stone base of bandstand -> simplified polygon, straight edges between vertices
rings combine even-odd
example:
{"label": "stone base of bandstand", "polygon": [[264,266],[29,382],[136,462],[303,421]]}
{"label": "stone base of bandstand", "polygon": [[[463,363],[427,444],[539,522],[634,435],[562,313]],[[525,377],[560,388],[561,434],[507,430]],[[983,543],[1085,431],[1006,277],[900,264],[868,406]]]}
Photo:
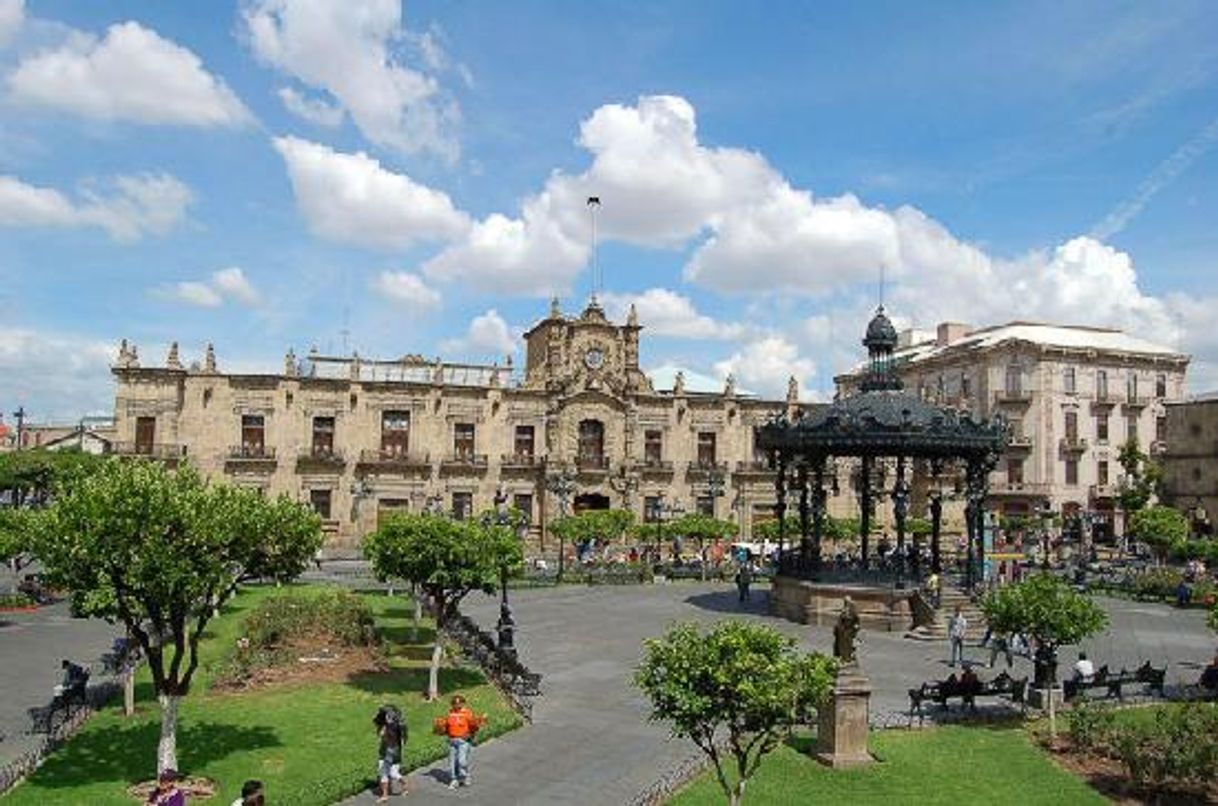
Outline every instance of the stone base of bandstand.
{"label": "stone base of bandstand", "polygon": [[822,583],[778,575],[773,580],[770,598],[771,614],[802,624],[819,625],[833,625],[840,614],[844,599],[849,595],[857,610],[862,628],[901,633],[912,626],[911,599],[913,588],[901,590],[880,586]]}
{"label": "stone base of bandstand", "polygon": [[822,763],[833,768],[852,767],[870,763],[875,760],[867,748],[869,725],[869,702],[871,694],[871,683],[855,662],[842,667],[839,671],[830,701],[820,709],[818,716],[818,733],[815,758]]}

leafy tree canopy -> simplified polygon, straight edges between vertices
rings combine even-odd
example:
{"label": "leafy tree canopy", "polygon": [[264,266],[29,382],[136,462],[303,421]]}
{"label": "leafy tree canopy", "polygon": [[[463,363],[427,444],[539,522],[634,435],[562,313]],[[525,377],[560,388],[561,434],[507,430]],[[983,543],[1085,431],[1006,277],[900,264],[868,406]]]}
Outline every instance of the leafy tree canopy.
{"label": "leafy tree canopy", "polygon": [[0,453],[0,492],[9,492],[10,502],[13,506],[30,505],[39,505],[47,502],[54,491],[65,489],[80,479],[87,476],[109,459],[103,457],[70,449],[55,451],[43,449],[35,449]]}
{"label": "leafy tree canopy", "polygon": [[1076,643],[1104,629],[1108,623],[1107,614],[1087,596],[1074,591],[1066,582],[1051,574],[1037,574],[1022,581],[990,592],[982,598],[981,607],[991,627],[998,633],[1022,633],[1054,647]]}
{"label": "leafy tree canopy", "polygon": [[1161,481],[1162,473],[1161,467],[1142,451],[1136,439],[1131,439],[1121,446],[1118,456],[1118,461],[1124,472],[1118,495],[1120,505],[1125,512],[1134,513],[1146,507],[1156,492]]}
{"label": "leafy tree canopy", "polygon": [[700,541],[724,539],[734,536],[738,530],[737,524],[731,521],[723,520],[699,513],[687,513],[671,523],[671,534]]}
{"label": "leafy tree canopy", "polygon": [[620,541],[626,534],[633,534],[632,527],[636,518],[631,511],[619,509],[591,510],[557,520],[551,524],[550,529],[553,533],[573,542],[599,539],[611,542]]}
{"label": "leafy tree canopy", "polygon": [[1131,514],[1126,531],[1129,535],[1151,546],[1160,556],[1164,556],[1173,546],[1186,540],[1189,534],[1189,523],[1187,517],[1176,509],[1166,506],[1157,505],[1135,511]]}
{"label": "leafy tree canopy", "polygon": [[764,755],[773,750],[793,726],[809,723],[830,694],[836,672],[836,660],[820,654],[800,654],[794,640],[766,625],[732,620],[719,622],[703,634],[695,624],[678,625],[661,638],[646,640],[644,658],[633,680],[651,701],[651,720],[669,723],[673,736],[690,739],[712,760],[719,783],[730,803],[737,803]]}

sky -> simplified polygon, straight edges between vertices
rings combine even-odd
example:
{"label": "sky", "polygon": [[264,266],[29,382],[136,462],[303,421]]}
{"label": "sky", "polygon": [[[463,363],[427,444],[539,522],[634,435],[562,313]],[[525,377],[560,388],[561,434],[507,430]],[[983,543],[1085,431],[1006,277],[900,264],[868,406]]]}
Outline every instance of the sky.
{"label": "sky", "polygon": [[[120,338],[134,342],[144,365],[163,365],[171,341],[189,364],[213,342],[221,371],[279,371],[287,349],[392,359],[410,353],[479,362],[523,360],[520,336],[558,296],[565,311],[578,313],[594,291],[615,318],[635,304],[644,328],[644,367],[680,368],[765,395],[781,395],[794,375],[806,400],[832,395],[832,376],[859,360],[861,332],[880,294],[899,327],[931,327],[944,319],[984,325],[1019,319],[1116,327],[1192,354],[1191,391],[1218,388],[1218,11],[1214,2],[742,3],[684,0],[662,3],[343,0],[0,1],[0,412],[23,406],[37,422],[113,410],[112,364]],[[595,251],[588,197],[597,196]]]}

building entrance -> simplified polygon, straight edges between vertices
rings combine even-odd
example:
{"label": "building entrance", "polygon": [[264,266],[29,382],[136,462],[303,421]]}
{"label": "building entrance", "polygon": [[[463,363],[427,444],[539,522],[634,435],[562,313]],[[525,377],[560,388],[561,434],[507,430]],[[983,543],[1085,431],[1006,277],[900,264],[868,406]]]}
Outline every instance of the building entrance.
{"label": "building entrance", "polygon": [[583,512],[595,510],[606,510],[610,508],[608,496],[592,493],[577,495],[574,501],[574,514],[580,514]]}

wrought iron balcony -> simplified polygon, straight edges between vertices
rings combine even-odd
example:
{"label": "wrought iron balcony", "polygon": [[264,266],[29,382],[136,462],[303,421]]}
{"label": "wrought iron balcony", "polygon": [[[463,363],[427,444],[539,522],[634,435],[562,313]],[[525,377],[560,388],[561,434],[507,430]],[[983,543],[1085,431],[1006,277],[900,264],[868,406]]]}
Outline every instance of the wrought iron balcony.
{"label": "wrought iron balcony", "polygon": [[502,454],[500,462],[501,466],[505,468],[532,468],[540,466],[543,462],[544,458],[531,453],[513,453],[509,454]]}
{"label": "wrought iron balcony", "polygon": [[1032,395],[1029,390],[1017,389],[1005,389],[994,392],[994,403],[997,405],[1027,405],[1031,403]]}
{"label": "wrought iron balcony", "polygon": [[276,455],[274,446],[254,443],[230,446],[227,457],[228,461],[252,461],[256,462],[269,461],[275,461]]}
{"label": "wrought iron balcony", "polygon": [[1020,434],[1011,437],[1007,447],[1009,451],[1025,451],[1032,449],[1032,438],[1027,435]]}
{"label": "wrought iron balcony", "polygon": [[460,451],[449,455],[444,458],[442,463],[444,467],[449,468],[482,469],[486,469],[488,462],[487,454],[480,454],[469,452]]}
{"label": "wrought iron balcony", "polygon": [[297,467],[305,466],[339,468],[345,465],[345,459],[341,452],[328,448],[312,446],[299,450],[297,457]]}
{"label": "wrought iron balcony", "polygon": [[1115,499],[1119,494],[1119,489],[1118,485],[1109,483],[1110,484],[1095,484],[1091,485],[1090,490],[1091,497],[1096,500],[1109,499]]}
{"label": "wrought iron balcony", "polygon": [[588,473],[602,473],[608,471],[610,463],[608,457],[604,455],[598,455],[591,454],[578,456],[576,462],[579,472]]}
{"label": "wrought iron balcony", "polygon": [[373,449],[360,451],[359,464],[370,467],[426,469],[430,467],[430,456],[426,453],[411,453],[406,451],[396,450]]}
{"label": "wrought iron balcony", "polygon": [[117,441],[110,443],[109,450],[110,454],[122,456],[140,456],[165,460],[177,460],[186,455],[186,445],[163,443],[150,443]]}
{"label": "wrought iron balcony", "polygon": [[688,473],[693,474],[705,474],[714,472],[723,473],[727,472],[728,463],[723,461],[696,459],[689,464]]}
{"label": "wrought iron balcony", "polygon": [[1151,397],[1144,395],[1132,395],[1127,397],[1122,406],[1127,410],[1132,409],[1142,409],[1149,405],[1152,401]]}
{"label": "wrought iron balcony", "polygon": [[1078,436],[1066,436],[1061,439],[1059,445],[1062,452],[1067,454],[1082,453],[1086,451],[1088,447],[1088,443],[1086,439]]}
{"label": "wrought iron balcony", "polygon": [[776,472],[767,460],[741,460],[736,463],[736,472],[743,474],[767,474]]}
{"label": "wrought iron balcony", "polygon": [[1003,480],[989,483],[989,494],[995,496],[1040,496],[1049,493],[1049,485],[1045,483]]}
{"label": "wrought iron balcony", "polygon": [[635,465],[638,470],[644,473],[667,474],[671,474],[674,469],[672,461],[668,460],[653,458],[645,458],[636,460]]}

